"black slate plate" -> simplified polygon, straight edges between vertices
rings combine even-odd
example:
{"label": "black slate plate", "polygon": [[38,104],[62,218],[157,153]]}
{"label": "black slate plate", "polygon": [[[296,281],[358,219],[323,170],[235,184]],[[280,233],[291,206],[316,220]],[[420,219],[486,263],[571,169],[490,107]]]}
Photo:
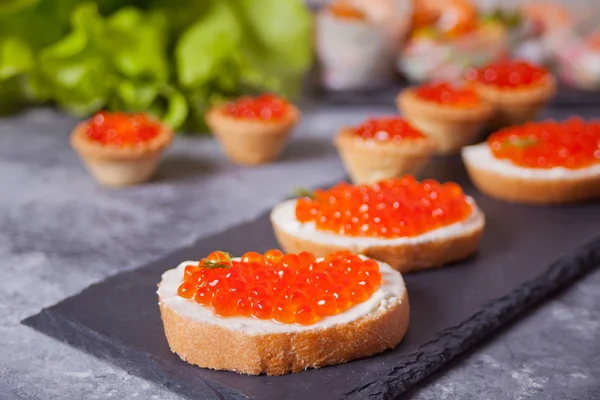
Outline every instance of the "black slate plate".
{"label": "black slate plate", "polygon": [[486,213],[487,224],[478,255],[464,262],[444,268],[406,276],[411,306],[411,324],[404,340],[397,348],[379,355],[341,365],[278,377],[252,376],[202,369],[184,363],[169,351],[162,329],[155,291],[162,272],[175,266],[182,260],[197,259],[215,249],[222,249],[237,254],[250,250],[263,251],[276,245],[266,213],[255,221],[241,225],[172,254],[164,259],[134,271],[112,277],[25,320],[25,324],[101,358],[107,359],[130,372],[165,386],[189,399],[239,399],[248,397],[258,399],[336,399],[393,398],[508,322],[531,306],[600,264],[600,203],[563,207],[537,207],[508,204],[481,196],[469,183],[458,158],[440,158],[433,163],[427,174],[443,181],[452,179],[462,184]]}

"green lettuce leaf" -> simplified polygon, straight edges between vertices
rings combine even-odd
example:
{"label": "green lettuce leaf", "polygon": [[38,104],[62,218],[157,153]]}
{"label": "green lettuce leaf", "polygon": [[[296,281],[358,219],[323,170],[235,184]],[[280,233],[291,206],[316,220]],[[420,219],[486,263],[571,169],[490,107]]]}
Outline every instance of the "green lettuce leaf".
{"label": "green lettuce leaf", "polygon": [[0,112],[28,102],[51,102],[78,116],[86,116],[100,109],[150,112],[177,128],[182,126],[194,130],[204,130],[204,112],[213,104],[241,94],[265,91],[282,92],[289,95],[291,86],[296,88],[312,62],[311,39],[311,17],[302,0],[141,0],[0,0]]}
{"label": "green lettuce leaf", "polygon": [[41,0],[2,0],[0,3],[0,17],[5,17],[11,15],[29,7],[31,7],[39,2]]}
{"label": "green lettuce leaf", "polygon": [[30,71],[33,66],[33,56],[31,51],[27,44],[16,38],[7,38],[7,39],[0,41],[0,81],[25,73]]}
{"label": "green lettuce leaf", "polygon": [[312,36],[312,20],[311,16],[302,0],[236,0],[236,9],[245,29],[241,50],[246,58],[261,71],[279,76],[297,76],[305,72],[312,63],[312,49],[311,40],[306,40]]}
{"label": "green lettuce leaf", "polygon": [[42,72],[42,78],[37,80],[38,91],[43,91],[44,85],[48,86],[52,98],[62,107],[77,115],[87,115],[107,106],[112,109],[131,111],[145,111],[157,98],[168,84],[169,68],[166,52],[165,34],[166,26],[163,16],[153,13],[145,13],[129,7],[123,8],[107,18],[102,17],[94,3],[83,3],[75,9],[72,15],[72,32],[61,41],[43,50],[40,55],[40,68]]}
{"label": "green lettuce leaf", "polygon": [[220,73],[219,68],[237,51],[236,47],[240,40],[240,30],[231,4],[227,0],[214,2],[211,8],[184,33],[175,48],[175,59],[177,67],[178,78],[181,85],[188,88],[198,87],[205,84],[212,78]]}

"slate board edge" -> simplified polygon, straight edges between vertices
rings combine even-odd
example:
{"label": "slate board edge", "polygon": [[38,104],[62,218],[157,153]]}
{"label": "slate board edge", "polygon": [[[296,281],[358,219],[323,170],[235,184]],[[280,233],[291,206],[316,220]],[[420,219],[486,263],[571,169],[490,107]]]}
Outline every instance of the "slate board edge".
{"label": "slate board edge", "polygon": [[[61,302],[54,306],[43,309],[40,313],[24,319],[21,323],[41,333],[45,334],[102,360],[108,361],[131,374],[140,377],[176,393],[188,399],[201,400],[219,399],[224,400],[247,400],[251,398],[240,392],[214,381],[208,380],[198,375],[197,379],[184,385],[179,384],[169,375],[176,372],[170,370],[168,363],[161,359],[148,354],[144,350],[109,339],[109,337],[75,321],[54,309]],[[97,349],[93,351],[87,351],[89,344]],[[102,347],[102,351],[97,351],[98,347]],[[197,393],[204,393],[200,398]]]}
{"label": "slate board edge", "polygon": [[[600,266],[600,235],[596,237],[581,247],[568,254],[561,257],[535,278],[523,283],[507,294],[488,303],[479,311],[460,324],[440,332],[430,341],[421,346],[419,350],[403,357],[409,360],[401,365],[391,368],[387,376],[378,381],[374,381],[345,394],[347,399],[363,399],[370,386],[382,385],[383,399],[393,399],[436,371],[441,367],[490,335],[499,332],[507,325],[542,303],[546,299],[564,289],[596,268]],[[443,347],[438,344],[445,341]]]}
{"label": "slate board edge", "polygon": [[[381,385],[383,399],[392,399],[407,390],[480,341],[526,312],[552,294],[565,287],[600,265],[600,235],[586,244],[551,264],[545,271],[534,278],[522,284],[507,294],[486,304],[482,309],[460,324],[438,333],[435,338],[420,347],[419,350],[404,357],[407,361],[390,369],[387,375],[381,379],[354,389],[346,394],[347,399],[362,399],[374,385]],[[205,386],[206,398],[239,399],[249,399],[246,395],[215,382],[198,377],[198,382],[190,382],[194,387],[175,385],[169,379],[167,365],[160,360],[152,357],[136,347],[127,345],[115,346],[110,343],[107,336],[83,326],[63,315],[55,309],[62,301],[22,321],[23,324],[52,337],[87,352],[88,343],[104,343],[106,352],[102,354],[89,353],[97,357],[111,362],[133,374],[161,385],[187,398],[197,398],[198,385]],[[150,361],[142,366],[132,362],[123,361],[123,353],[127,354],[126,360],[144,357]],[[127,271],[106,279],[113,279],[133,271]],[[438,344],[445,342],[443,347]]]}

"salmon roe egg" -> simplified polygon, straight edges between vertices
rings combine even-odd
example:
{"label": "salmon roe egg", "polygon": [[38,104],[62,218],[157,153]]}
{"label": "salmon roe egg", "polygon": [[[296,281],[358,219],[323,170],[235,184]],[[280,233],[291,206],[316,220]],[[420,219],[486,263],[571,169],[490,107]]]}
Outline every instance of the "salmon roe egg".
{"label": "salmon roe egg", "polygon": [[104,145],[110,145],[120,147],[135,146],[148,141],[154,138],[160,133],[161,127],[160,123],[154,121],[147,115],[143,113],[134,113],[130,114],[121,112],[110,113],[110,112],[101,111],[96,114],[88,121],[86,132],[87,136],[90,140],[98,142]]}
{"label": "salmon roe egg", "polygon": [[196,265],[185,266],[183,280],[178,289],[178,295],[206,306],[212,306],[216,314],[223,316],[251,316],[258,319],[273,319],[278,322],[287,324],[296,323],[305,325],[312,324],[326,317],[342,313],[357,304],[364,302],[377,290],[381,283],[381,276],[378,263],[370,258],[365,260],[347,251],[336,252],[318,261],[312,253],[284,254],[278,250],[270,250],[262,255],[254,252],[245,253],[240,259],[234,259],[226,252],[214,252]]}
{"label": "salmon roe egg", "polygon": [[419,131],[413,127],[405,120],[399,117],[388,117],[386,118],[370,119],[354,129],[354,134],[359,137],[366,140],[372,140],[384,142],[389,141],[398,141],[418,139],[422,139],[426,137]]}
{"label": "salmon roe egg", "polygon": [[296,204],[296,219],[302,223],[313,222],[318,230],[349,236],[392,238],[416,236],[466,219],[472,213],[472,208],[461,188],[455,183],[441,183],[430,179],[418,182],[411,175],[400,178],[381,181],[375,184],[356,186],[343,182],[327,190],[317,190],[312,197],[300,197]]}
{"label": "salmon roe egg", "polygon": [[507,60],[502,60],[481,68],[472,68],[467,73],[468,80],[490,85],[507,88],[514,88],[535,85],[545,83],[550,76],[550,72],[544,67],[534,65],[528,62],[516,60],[515,61]]}
{"label": "salmon roe egg", "polygon": [[491,135],[487,142],[495,158],[508,160],[517,165],[529,168],[548,168],[561,167],[571,169],[577,169],[600,163],[600,121],[591,121],[587,122],[579,118],[573,118],[563,121],[553,121],[533,122],[522,125],[505,128]]}
{"label": "salmon roe egg", "polygon": [[430,83],[419,86],[413,89],[414,94],[421,99],[424,100],[454,107],[466,108],[478,106],[481,102],[481,101],[478,95],[472,88],[464,86],[458,86],[445,82],[441,82],[437,83]]}
{"label": "salmon roe egg", "polygon": [[285,118],[289,113],[291,106],[287,100],[271,94],[263,94],[257,97],[244,96],[234,101],[227,102],[224,107],[223,112],[228,116],[240,119],[257,120],[265,122],[272,121],[277,121]]}

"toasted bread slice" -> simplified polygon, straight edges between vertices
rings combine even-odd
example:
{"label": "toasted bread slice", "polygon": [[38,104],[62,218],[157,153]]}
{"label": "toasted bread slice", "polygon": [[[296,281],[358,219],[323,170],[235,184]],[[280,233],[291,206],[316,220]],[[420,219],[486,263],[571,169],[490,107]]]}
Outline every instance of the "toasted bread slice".
{"label": "toasted bread slice", "polygon": [[274,208],[270,216],[277,240],[285,251],[292,252],[309,251],[318,256],[323,256],[339,250],[349,250],[357,254],[363,254],[371,258],[387,263],[393,268],[403,273],[416,270],[442,266],[451,262],[464,259],[476,251],[485,223],[484,213],[479,210],[473,200],[468,198],[472,205],[472,213],[466,220],[413,237],[382,238],[346,236],[328,232],[317,230],[314,223],[300,223],[295,216],[296,200],[292,200],[281,203]]}
{"label": "toasted bread slice", "polygon": [[198,262],[184,262],[177,267],[164,273],[158,288],[159,304],[165,332],[170,348],[186,362],[206,368],[232,371],[254,375],[262,374],[279,375],[341,363],[375,354],[396,346],[406,334],[409,318],[409,302],[404,282],[401,275],[384,263],[379,263],[382,280],[381,286],[365,301],[339,314],[327,317],[311,325],[283,324],[270,320],[263,320],[250,317],[223,317],[215,314],[212,308],[178,296],[177,289],[182,281],[185,267]]}
{"label": "toasted bread slice", "polygon": [[462,156],[469,175],[475,186],[482,192],[492,197],[512,202],[535,204],[559,204],[579,202],[596,198],[600,198],[600,164],[575,170],[558,167],[549,169],[539,169],[522,167],[514,164],[507,160],[500,160],[494,157],[487,144],[483,143],[477,145],[465,147],[462,151]]}

